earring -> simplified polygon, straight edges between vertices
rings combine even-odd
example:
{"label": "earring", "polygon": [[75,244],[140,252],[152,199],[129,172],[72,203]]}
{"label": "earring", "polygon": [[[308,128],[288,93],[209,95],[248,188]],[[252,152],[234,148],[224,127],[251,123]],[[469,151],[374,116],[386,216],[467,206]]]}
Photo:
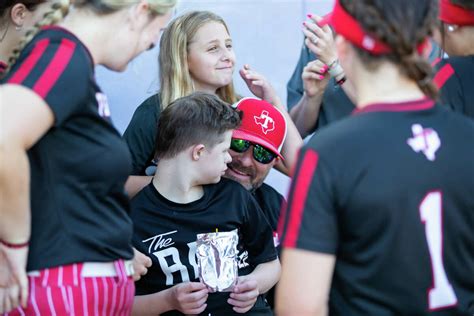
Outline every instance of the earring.
{"label": "earring", "polygon": [[18,31],[20,31],[21,30],[23,26],[21,25],[19,26],[15,26],[15,30]]}

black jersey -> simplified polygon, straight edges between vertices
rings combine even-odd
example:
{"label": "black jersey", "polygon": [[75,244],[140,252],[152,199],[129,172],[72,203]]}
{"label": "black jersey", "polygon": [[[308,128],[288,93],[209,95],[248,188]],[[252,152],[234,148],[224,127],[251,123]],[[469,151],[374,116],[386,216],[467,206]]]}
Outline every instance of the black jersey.
{"label": "black jersey", "polygon": [[106,98],[96,83],[94,76],[94,64],[86,47],[74,35],[59,27],[48,27],[41,31],[24,49],[17,62],[4,80],[9,83],[22,85],[29,88],[42,98],[54,113],[54,126],[28,151],[31,173],[31,197],[32,229],[27,270],[35,270],[78,262],[91,261],[111,261],[121,258],[130,259],[134,255],[131,246],[132,224],[128,214],[128,199],[124,191],[124,184],[130,171],[130,155],[126,144],[110,121],[110,113]]}
{"label": "black jersey", "polygon": [[278,236],[276,235],[278,223],[282,202],[285,198],[272,187],[265,183],[261,183],[263,184],[258,188],[252,194],[263,212],[267,220],[272,228],[274,233],[275,243],[278,244],[277,239]]}
{"label": "black jersey", "polygon": [[[197,234],[218,231],[225,232],[239,228],[239,275],[247,275],[259,264],[275,260],[277,256],[272,237],[272,231],[260,208],[248,191],[235,181],[223,178],[219,183],[204,186],[204,194],[202,198],[191,203],[183,204],[173,203],[162,196],[151,183],[131,201],[132,209],[131,215],[134,225],[134,232],[133,243],[138,250],[151,258],[153,263],[147,274],[136,283],[136,295],[144,295],[158,292],[180,283],[190,281],[198,281],[198,269],[195,255]],[[235,314],[227,301],[229,293],[214,293],[209,295],[207,309],[201,315],[231,315]],[[263,298],[259,297],[256,304],[249,313],[255,315],[267,315],[272,313]],[[182,315],[176,311],[172,311],[163,315]]]}
{"label": "black jersey", "polygon": [[462,113],[474,119],[474,55],[469,56],[453,57],[437,61],[435,66],[436,70],[436,74],[434,80],[437,85],[440,89],[440,98],[442,103],[448,106],[455,111]]}
{"label": "black jersey", "polygon": [[425,99],[412,103],[371,105],[322,131],[305,146],[300,154],[288,201],[288,211],[282,211],[282,246],[336,255],[336,261],[329,301],[330,315],[474,315],[474,148],[471,143],[474,138],[474,122],[429,100]]}
{"label": "black jersey", "polygon": [[154,152],[157,129],[157,125],[160,113],[160,98],[159,94],[155,94],[144,101],[135,111],[130,122],[125,131],[123,137],[129,146],[132,158],[132,175],[154,175],[156,168],[156,163],[154,160]]}
{"label": "black jersey", "polygon": [[[253,195],[273,230],[273,236],[274,244],[277,250],[278,254],[280,254],[280,244],[279,237],[277,231],[281,208],[285,200],[284,197],[273,188],[265,183],[264,183],[252,193]],[[274,304],[275,289],[274,287],[266,293],[265,297],[268,303],[273,310]]]}

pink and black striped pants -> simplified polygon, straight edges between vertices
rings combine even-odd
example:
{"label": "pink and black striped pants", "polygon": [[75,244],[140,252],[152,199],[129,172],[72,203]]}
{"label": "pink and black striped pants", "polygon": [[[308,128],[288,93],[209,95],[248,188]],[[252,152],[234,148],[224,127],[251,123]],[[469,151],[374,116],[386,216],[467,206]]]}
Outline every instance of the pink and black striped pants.
{"label": "pink and black striped pants", "polygon": [[92,271],[94,276],[87,276],[86,270],[91,272],[87,264],[81,263],[41,270],[37,273],[29,276],[29,290],[28,305],[26,309],[18,308],[3,316],[33,315],[38,316],[61,315],[90,316],[127,316],[131,314],[135,289],[133,280],[123,260],[119,260],[112,263],[116,270],[111,277],[109,272],[104,274],[108,276],[97,276],[97,271]]}

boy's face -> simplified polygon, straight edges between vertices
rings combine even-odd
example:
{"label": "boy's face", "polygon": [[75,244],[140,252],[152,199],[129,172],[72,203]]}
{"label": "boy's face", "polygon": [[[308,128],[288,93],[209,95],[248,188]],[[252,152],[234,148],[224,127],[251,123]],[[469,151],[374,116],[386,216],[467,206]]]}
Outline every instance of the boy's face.
{"label": "boy's face", "polygon": [[212,147],[206,147],[203,152],[201,157],[199,160],[200,167],[199,167],[202,172],[202,184],[206,184],[215,183],[219,182],[221,178],[225,173],[227,169],[227,164],[231,162],[232,159],[229,153],[230,144],[232,136],[232,130],[224,132],[223,136],[222,141],[216,144]]}

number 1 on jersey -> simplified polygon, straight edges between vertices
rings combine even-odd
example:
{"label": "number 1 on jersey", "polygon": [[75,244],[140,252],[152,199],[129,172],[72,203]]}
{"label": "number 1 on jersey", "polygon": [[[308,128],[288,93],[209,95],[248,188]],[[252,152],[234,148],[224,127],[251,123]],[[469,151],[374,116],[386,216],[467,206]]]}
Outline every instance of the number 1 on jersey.
{"label": "number 1 on jersey", "polygon": [[427,194],[420,205],[420,215],[422,223],[425,224],[425,233],[429,250],[433,275],[433,287],[429,290],[428,297],[429,306],[430,310],[440,309],[457,304],[457,298],[445,272],[442,255],[443,251],[442,210],[442,194],[438,190]]}

